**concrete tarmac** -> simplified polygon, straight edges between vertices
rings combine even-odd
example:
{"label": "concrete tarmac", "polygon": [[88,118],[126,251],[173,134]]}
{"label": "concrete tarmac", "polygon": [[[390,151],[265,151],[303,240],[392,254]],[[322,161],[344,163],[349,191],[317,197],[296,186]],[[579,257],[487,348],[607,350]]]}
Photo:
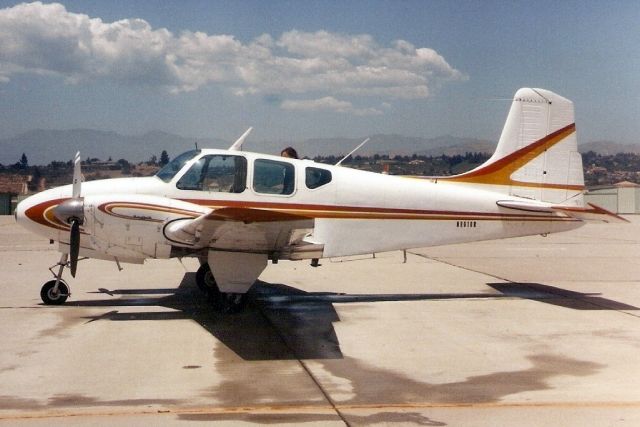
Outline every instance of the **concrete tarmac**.
{"label": "concrete tarmac", "polygon": [[59,260],[55,246],[17,226],[12,217],[0,217],[0,264],[2,268],[0,311],[0,424],[24,426],[75,425],[188,425],[193,423],[325,425],[416,425],[439,426],[640,425],[640,218],[631,218],[631,225],[591,225],[563,234],[412,250],[404,263],[400,252],[322,261],[322,266],[314,269],[305,262],[282,262],[268,267],[250,293],[250,303],[243,313],[223,316],[213,312],[194,284],[195,260],[150,261],[143,265],[125,265],[120,273],[113,263],[94,260],[81,261],[76,279],[68,279],[73,294],[63,307],[43,306],[39,298],[40,286],[52,277],[47,268]]}

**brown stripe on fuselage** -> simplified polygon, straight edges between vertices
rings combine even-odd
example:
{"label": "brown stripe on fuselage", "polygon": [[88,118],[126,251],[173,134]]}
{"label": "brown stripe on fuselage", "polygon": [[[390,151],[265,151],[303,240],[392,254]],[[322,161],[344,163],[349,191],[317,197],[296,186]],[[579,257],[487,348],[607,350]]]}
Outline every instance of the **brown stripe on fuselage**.
{"label": "brown stripe on fuselage", "polygon": [[25,211],[25,216],[36,223],[59,230],[68,231],[71,227],[59,221],[52,213],[52,209],[69,198],[62,198],[60,199],[54,199],[32,206]]}
{"label": "brown stripe on fuselage", "polygon": [[293,215],[314,218],[366,219],[418,219],[441,220],[466,220],[470,219],[481,220],[512,220],[519,221],[530,220],[535,221],[566,220],[571,218],[537,214],[519,214],[497,213],[425,210],[413,209],[365,207],[286,203],[238,201],[198,199],[180,199],[184,201],[215,209],[228,208],[272,210]]}
{"label": "brown stripe on fuselage", "polygon": [[[271,220],[284,220],[285,215],[289,215],[291,219],[314,218],[345,219],[384,219],[407,220],[453,220],[500,221],[580,221],[570,217],[535,214],[446,211],[393,208],[323,205],[315,204],[283,203],[195,199],[180,199],[180,200],[213,209],[240,209],[273,211],[274,215],[262,214],[251,215],[248,211],[245,220],[255,216],[255,220],[263,220],[267,217]],[[157,222],[162,222],[157,219],[126,215],[113,212],[115,208],[127,208],[183,215],[187,217],[196,218],[203,213],[153,204],[114,201],[100,205],[97,209],[111,216],[127,219]],[[56,219],[51,213],[53,208],[68,198],[50,200],[31,207],[24,213],[28,218],[39,224],[66,231],[70,228]],[[233,216],[243,217],[236,211],[228,220],[234,220]],[[220,215],[221,220],[225,215]]]}

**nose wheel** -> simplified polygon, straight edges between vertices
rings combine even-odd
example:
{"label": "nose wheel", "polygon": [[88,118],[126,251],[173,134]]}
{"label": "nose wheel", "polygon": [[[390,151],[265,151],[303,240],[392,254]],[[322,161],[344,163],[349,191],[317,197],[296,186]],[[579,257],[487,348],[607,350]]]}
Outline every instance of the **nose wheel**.
{"label": "nose wheel", "polygon": [[[49,305],[60,305],[66,302],[67,299],[70,295],[70,290],[69,286],[62,278],[62,274],[64,270],[66,265],[67,267],[69,255],[67,254],[62,254],[60,261],[50,269],[55,278],[52,280],[46,282],[41,289],[40,295],[44,304]],[[59,267],[56,274],[53,269],[57,266]]]}
{"label": "nose wheel", "polygon": [[69,291],[69,287],[65,281],[55,279],[57,280],[51,280],[45,283],[41,289],[40,295],[43,302],[47,305],[60,305],[64,303],[67,299],[70,294]]}

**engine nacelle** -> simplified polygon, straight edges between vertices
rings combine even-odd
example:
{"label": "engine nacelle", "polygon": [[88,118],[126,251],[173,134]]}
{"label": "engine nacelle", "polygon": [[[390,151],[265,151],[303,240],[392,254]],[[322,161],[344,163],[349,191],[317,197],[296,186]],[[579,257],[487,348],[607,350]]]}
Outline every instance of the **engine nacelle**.
{"label": "engine nacelle", "polygon": [[[93,250],[84,252],[96,252],[104,254],[106,258],[116,257],[124,262],[138,262],[147,258],[169,258],[172,244],[164,237],[163,228],[166,223],[181,218],[195,218],[207,212],[208,208],[190,203],[158,196],[128,194],[116,195],[92,195],[84,197],[83,247],[88,247]],[[86,253],[87,257],[102,258],[94,253]]]}

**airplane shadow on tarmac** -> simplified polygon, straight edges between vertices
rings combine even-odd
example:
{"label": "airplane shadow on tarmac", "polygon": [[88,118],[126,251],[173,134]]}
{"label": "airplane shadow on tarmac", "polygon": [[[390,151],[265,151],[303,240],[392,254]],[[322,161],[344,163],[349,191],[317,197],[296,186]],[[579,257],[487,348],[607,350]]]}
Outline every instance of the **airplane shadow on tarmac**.
{"label": "airplane shadow on tarmac", "polygon": [[194,273],[186,273],[178,288],[154,289],[125,289],[109,290],[101,288],[94,293],[109,295],[108,299],[77,301],[66,304],[71,306],[92,307],[149,307],[158,306],[168,308],[176,311],[162,311],[120,312],[116,309],[100,315],[86,317],[90,322],[103,320],[120,321],[188,319],[195,321],[244,360],[339,359],[343,357],[333,323],[340,320],[334,307],[335,303],[469,299],[528,299],[579,310],[637,310],[638,308],[588,294],[583,294],[546,285],[531,283],[488,283],[497,293],[415,294],[347,294],[324,292],[306,292],[289,286],[258,281],[248,293],[249,303],[240,314],[221,314],[214,311],[204,295],[196,286]]}

